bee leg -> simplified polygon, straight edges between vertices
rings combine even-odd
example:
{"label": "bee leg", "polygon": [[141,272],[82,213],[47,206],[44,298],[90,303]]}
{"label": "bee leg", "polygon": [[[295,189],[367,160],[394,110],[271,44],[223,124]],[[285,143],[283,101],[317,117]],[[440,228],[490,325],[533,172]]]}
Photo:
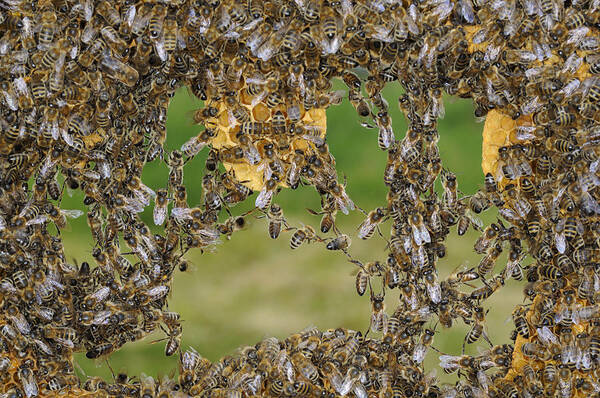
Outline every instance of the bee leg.
{"label": "bee leg", "polygon": [[105,361],[113,377],[113,380],[116,380],[115,374],[108,360],[108,358],[106,358]]}
{"label": "bee leg", "polygon": [[488,282],[485,278],[484,276],[480,276],[480,278],[483,284],[489,288],[491,288],[491,287]]}
{"label": "bee leg", "polygon": [[376,226],[376,231],[377,231],[380,237],[387,241],[387,240],[383,234],[382,233],[379,227],[379,225]]}
{"label": "bee leg", "polygon": [[[234,216],[232,214],[227,207],[228,206],[223,206],[223,207],[229,216],[230,217]],[[222,203],[225,203],[224,199],[223,199],[220,194],[219,197]]]}
{"label": "bee leg", "polygon": [[488,336],[486,332],[484,331],[483,330],[482,335],[484,339],[490,346],[491,347],[493,347],[494,346]]}
{"label": "bee leg", "polygon": [[368,216],[368,212],[367,212],[359,206],[355,204],[355,207],[366,216]]}

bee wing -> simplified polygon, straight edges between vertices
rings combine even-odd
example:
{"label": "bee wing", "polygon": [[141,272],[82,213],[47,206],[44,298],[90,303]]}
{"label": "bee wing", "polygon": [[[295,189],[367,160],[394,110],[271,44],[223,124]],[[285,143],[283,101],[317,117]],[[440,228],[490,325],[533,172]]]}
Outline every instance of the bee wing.
{"label": "bee wing", "polygon": [[83,211],[76,209],[69,209],[65,210],[60,210],[63,215],[70,218],[77,218],[83,215]]}
{"label": "bee wing", "polygon": [[167,212],[167,207],[165,206],[155,206],[153,214],[153,218],[155,225],[162,225],[164,222],[166,218]]}
{"label": "bee wing", "polygon": [[18,329],[21,334],[25,335],[29,335],[31,330],[30,326],[26,319],[26,318],[20,313],[14,316],[8,316],[11,320],[16,328]]}
{"label": "bee wing", "polygon": [[65,347],[72,348],[70,349],[74,348],[75,345],[73,341],[69,339],[59,338],[55,338],[54,340],[58,342],[60,344]]}
{"label": "bee wing", "polygon": [[200,230],[199,229],[198,234],[203,240],[207,245],[212,245],[216,244],[220,242],[219,240],[220,234],[218,230],[213,228],[204,228]]}
{"label": "bee wing", "polygon": [[336,197],[336,202],[338,206],[340,211],[346,215],[348,215],[350,211],[354,210],[355,206],[353,202],[345,192],[342,192],[342,193],[340,197]]}
{"label": "bee wing", "polygon": [[417,246],[421,246],[423,244],[423,240],[419,229],[417,226],[413,225],[411,227],[413,238],[414,241]]}
{"label": "bee wing", "polygon": [[540,340],[544,345],[549,346],[552,344],[559,344],[559,341],[557,337],[547,326],[543,326],[542,328],[538,328],[537,331],[538,336]]}
{"label": "bee wing", "polygon": [[146,294],[153,300],[157,300],[167,295],[167,294],[169,290],[168,286],[160,285],[158,286],[152,287],[151,289],[147,290]]}
{"label": "bee wing", "polygon": [[555,246],[559,253],[564,254],[567,245],[566,240],[564,233],[560,232],[562,233],[555,234]]}
{"label": "bee wing", "polygon": [[171,216],[176,219],[182,220],[183,219],[191,219],[191,212],[192,210],[188,208],[179,207],[175,207],[171,209]]}
{"label": "bee wing", "polygon": [[107,310],[105,310],[97,313],[96,313],[92,322],[95,325],[101,325],[106,324],[109,322],[109,318],[111,314],[111,312]]}
{"label": "bee wing", "polygon": [[419,229],[419,234],[421,238],[422,241],[426,243],[430,243],[431,242],[431,238],[429,232],[426,227],[422,224]]}
{"label": "bee wing", "polygon": [[440,363],[440,367],[444,368],[445,369],[454,369],[458,367],[458,360],[460,360],[460,356],[455,356],[443,354],[439,356]]}
{"label": "bee wing", "polygon": [[43,215],[38,215],[38,216],[28,221],[24,224],[28,226],[31,225],[41,224],[47,221],[48,221],[48,217],[46,215],[42,214]]}
{"label": "bee wing", "polygon": [[470,218],[469,216],[470,221],[473,225],[477,227],[476,229],[481,230],[479,231],[483,230],[484,224],[482,220],[478,217],[472,214],[470,214]]}
{"label": "bee wing", "polygon": [[358,237],[362,239],[366,239],[366,238],[370,233],[371,230],[374,229],[374,226],[370,221],[368,217],[359,225]]}
{"label": "bee wing", "polygon": [[38,395],[38,386],[32,371],[27,368],[28,372],[24,375],[24,370],[19,370],[19,377],[22,383],[24,392],[27,398],[33,397]]}
{"label": "bee wing", "polygon": [[381,126],[379,129],[379,141],[381,149],[385,149],[389,148],[393,144],[395,140],[395,136],[393,130],[391,126]]}
{"label": "bee wing", "polygon": [[426,353],[427,351],[427,347],[422,344],[418,344],[413,352],[413,356],[412,357],[413,361],[419,364],[422,363],[425,358]]}
{"label": "bee wing", "polygon": [[430,298],[433,302],[437,304],[441,301],[441,289],[439,284],[437,283],[433,283],[435,284],[427,284],[427,288],[428,294]]}
{"label": "bee wing", "polygon": [[110,293],[110,289],[106,286],[99,289],[90,296],[92,298],[98,302],[102,302],[103,301],[107,298]]}
{"label": "bee wing", "polygon": [[255,201],[255,206],[258,208],[263,210],[267,208],[271,201],[273,196],[273,191],[269,190],[265,187],[260,192],[257,197]]}

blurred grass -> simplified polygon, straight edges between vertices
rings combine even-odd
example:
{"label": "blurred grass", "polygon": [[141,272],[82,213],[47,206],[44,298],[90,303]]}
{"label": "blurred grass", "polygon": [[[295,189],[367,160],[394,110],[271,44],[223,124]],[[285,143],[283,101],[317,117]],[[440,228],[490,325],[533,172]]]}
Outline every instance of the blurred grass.
{"label": "blurred grass", "polygon": [[[194,265],[188,273],[176,275],[169,308],[180,313],[183,320],[184,334],[182,349],[192,345],[205,357],[215,360],[245,345],[252,345],[267,336],[283,337],[311,325],[324,329],[342,327],[367,331],[370,307],[368,297],[358,297],[354,290],[354,267],[342,254],[325,251],[321,244],[304,245],[294,252],[289,247],[289,232],[273,242],[268,236],[266,220],[251,218],[247,229],[217,247],[216,251],[201,255],[197,250],[187,255]],[[346,100],[343,104],[328,110],[328,143],[336,159],[338,170],[347,176],[349,196],[365,211],[385,204],[386,190],[382,180],[387,154],[377,148],[377,132],[360,127],[354,108]],[[446,99],[446,117],[439,122],[440,140],[439,144],[444,166],[457,174],[461,191],[465,194],[473,193],[483,180],[480,164],[482,124],[475,124],[470,101]],[[164,337],[160,332],[139,342],[127,345],[108,359],[115,371],[125,370],[130,374],[167,374],[177,366],[177,357],[164,358],[164,341],[152,344],[153,340]],[[166,150],[175,149],[202,128],[192,125],[191,111],[201,106],[201,102],[191,98],[186,90],[182,90],[172,100],[167,120],[168,136]],[[484,305],[491,310],[487,316],[489,337],[496,344],[507,342],[510,324],[505,323],[514,305],[521,300],[520,286],[511,282]],[[307,214],[305,207],[319,209],[319,196],[311,187],[299,187],[296,191],[284,190],[276,197],[292,226],[304,223],[318,224],[320,218]],[[477,234],[472,231],[462,237],[451,235],[447,243],[447,256],[439,263],[440,279],[461,265],[476,266],[480,258],[471,250]],[[93,261],[91,255],[92,245],[84,216],[72,221],[70,231],[62,233],[66,251],[79,261]],[[195,172],[203,167],[207,151],[205,150],[186,165],[184,178],[191,206],[201,201],[201,176]],[[447,354],[459,354],[468,327],[458,322],[454,328],[436,334],[435,347]],[[366,242],[355,238],[351,250],[353,257],[366,261],[384,260],[384,242],[376,237]],[[399,87],[390,86],[383,92],[389,102],[396,138],[403,138],[407,123],[395,104],[400,92]],[[156,160],[145,167],[143,181],[153,189],[166,185],[168,171],[163,161]],[[77,361],[85,374],[111,377],[105,362],[95,362],[78,353]],[[348,216],[338,215],[340,229],[355,237],[355,231],[363,216],[357,211]],[[83,197],[79,192],[62,200],[65,208],[80,208]],[[430,350],[426,363],[429,368],[436,366],[438,354]],[[153,225],[150,207],[141,215],[148,225]],[[388,308],[393,308],[398,295],[389,293]],[[452,378],[439,371],[437,376],[445,382]],[[476,354],[478,343],[466,351]],[[490,213],[484,219],[489,222],[496,216]],[[333,89],[344,88],[337,82]]]}

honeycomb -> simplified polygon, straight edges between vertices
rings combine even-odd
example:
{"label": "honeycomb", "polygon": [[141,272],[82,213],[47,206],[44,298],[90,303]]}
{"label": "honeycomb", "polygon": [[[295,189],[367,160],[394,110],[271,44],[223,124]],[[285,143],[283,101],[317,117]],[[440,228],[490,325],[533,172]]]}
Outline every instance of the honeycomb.
{"label": "honeycomb", "polygon": [[[600,77],[600,2],[596,0],[421,0],[346,0],[184,1],[4,0],[0,5],[0,305],[0,391],[4,397],[68,396],[213,397],[285,396],[428,397],[585,397],[599,394],[600,312],[598,169]],[[249,214],[232,215],[236,203],[254,199],[254,214],[264,215],[271,239],[290,234],[290,249],[321,241],[357,266],[356,291],[370,299],[370,335],[343,328],[321,331],[311,327],[281,340],[271,337],[212,363],[194,349],[180,350],[183,328],[179,314],[166,308],[175,271],[186,268],[185,252],[208,249],[240,230]],[[359,210],[347,193],[327,144],[326,109],[348,98],[363,125],[377,130],[377,146],[389,156],[385,169],[386,205],[366,212],[356,234],[359,239],[387,239],[384,259],[357,260],[350,251],[351,237],[336,228],[336,214]],[[457,178],[439,156],[437,120],[444,115],[443,94],[472,99],[476,118],[486,118],[482,151],[483,187],[471,196],[460,193]],[[78,380],[72,353],[84,351],[89,359],[101,359],[159,329],[166,333],[165,355],[179,355],[179,370],[172,376]],[[493,345],[485,331],[486,299],[501,291],[509,277],[523,283],[524,304],[513,309],[512,344]],[[193,120],[204,129],[177,150],[166,151],[166,114],[170,99],[183,86],[205,102]],[[459,377],[454,385],[441,384],[422,364],[437,334],[461,321],[469,327],[463,346],[486,341],[491,347],[476,355],[439,355],[440,368]],[[296,189],[300,184],[314,186],[321,199],[321,225],[290,226],[275,198],[281,189]],[[481,233],[472,249],[483,257],[475,268],[458,270],[446,278],[438,278],[438,260],[446,255],[446,238],[454,226],[461,237],[470,227]],[[84,213],[94,242],[94,263],[70,264],[59,232]],[[202,151],[209,153],[201,173],[202,203],[190,207],[182,177],[188,161]],[[380,91],[390,83],[404,88],[397,104],[409,123],[404,137],[393,128],[388,103]],[[164,187],[153,191],[140,178],[146,163],[165,162],[170,172]],[[82,210],[60,207],[64,188],[83,192]],[[482,226],[476,215],[495,207],[502,219]],[[139,216],[148,207],[160,232],[153,234]],[[332,91],[334,77],[342,80],[348,91]]]}

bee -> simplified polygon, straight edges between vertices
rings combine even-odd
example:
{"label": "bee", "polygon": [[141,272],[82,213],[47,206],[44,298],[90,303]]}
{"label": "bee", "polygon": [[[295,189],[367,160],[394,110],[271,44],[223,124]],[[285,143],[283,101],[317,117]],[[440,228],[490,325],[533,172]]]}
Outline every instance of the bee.
{"label": "bee", "polygon": [[304,243],[304,242],[309,243],[316,240],[318,241],[322,240],[315,234],[314,228],[308,225],[300,229],[297,229],[292,236],[290,241],[290,245],[291,249],[297,249],[300,245]]}
{"label": "bee", "polygon": [[370,212],[365,219],[360,225],[359,228],[358,237],[365,240],[371,238],[378,227],[386,218],[386,214],[387,212],[385,208],[379,207]]}
{"label": "bee", "polygon": [[374,294],[372,288],[370,293],[371,309],[371,317],[370,330],[373,332],[378,332],[382,331],[384,327],[387,323],[387,316],[385,313],[384,292],[380,294]]}
{"label": "bee", "polygon": [[183,182],[183,168],[184,164],[182,151],[174,150],[169,154],[168,158],[167,163],[169,167],[169,188],[174,189],[179,186],[182,186]]}
{"label": "bee", "polygon": [[475,253],[481,254],[485,253],[488,249],[493,240],[498,236],[500,229],[496,224],[492,223],[491,225],[486,228],[480,237],[479,237],[474,246]]}
{"label": "bee", "polygon": [[150,376],[146,376],[143,372],[140,376],[140,396],[147,398],[152,398],[156,397],[156,385],[155,380]]}
{"label": "bee", "polygon": [[479,264],[477,268],[477,272],[483,280],[486,275],[492,271],[495,266],[496,262],[498,258],[502,252],[502,248],[500,244],[496,244],[495,246],[491,247],[487,250],[487,254],[483,257]]}
{"label": "bee", "polygon": [[444,189],[444,201],[450,209],[456,209],[457,205],[457,186],[456,177],[453,173],[449,172],[443,172],[442,185]]}
{"label": "bee", "polygon": [[326,12],[322,19],[320,27],[324,37],[321,42],[326,54],[333,54],[337,52],[341,44],[339,33],[338,18],[334,12]]}
{"label": "bee", "polygon": [[58,65],[58,70],[63,68],[59,66],[64,62],[64,57],[65,57],[68,46],[67,42],[64,38],[55,43],[55,45],[46,51],[40,62],[42,67],[47,69],[56,70]]}
{"label": "bee", "polygon": [[40,20],[40,29],[38,33],[38,48],[48,48],[53,41],[55,32],[57,29],[57,24],[56,26],[57,19],[54,8],[52,4],[48,2],[43,8],[42,14]]}
{"label": "bee", "polygon": [[316,212],[308,208],[309,213],[316,215],[323,214],[320,224],[320,230],[323,234],[329,232],[333,228],[337,233],[337,229],[335,225],[335,216],[337,212],[333,198],[331,195],[321,196],[321,202],[322,212]]}
{"label": "bee", "polygon": [[558,367],[558,388],[559,386],[561,396],[570,396],[572,391],[572,377],[571,370],[566,366],[561,363]]}
{"label": "bee", "polygon": [[470,299],[477,300],[483,300],[489,297],[501,287],[504,286],[504,277],[501,275],[499,275],[493,279],[489,285],[479,288],[471,292]]}
{"label": "bee", "polygon": [[465,284],[479,278],[479,274],[472,268],[470,270],[454,272],[447,277],[446,282],[452,286],[456,286],[460,284]]}
{"label": "bee", "polygon": [[425,358],[426,353],[428,349],[432,344],[434,339],[435,331],[431,329],[426,328],[421,336],[420,342],[414,349],[412,358],[414,362],[419,364],[422,363]]}
{"label": "bee", "polygon": [[86,357],[90,359],[96,359],[105,356],[109,355],[114,351],[116,347],[111,343],[102,343],[102,344],[94,346],[86,352]]}
{"label": "bee", "polygon": [[96,305],[101,303],[105,301],[109,297],[110,293],[110,289],[105,286],[98,289],[94,292],[86,296],[83,301],[85,308],[91,309],[95,307]]}
{"label": "bee", "polygon": [[366,291],[368,285],[370,280],[370,275],[366,270],[361,268],[358,272],[356,276],[355,283],[356,291],[359,296],[363,296]]}
{"label": "bee", "polygon": [[30,335],[31,327],[28,321],[17,307],[12,305],[7,308],[6,315],[7,317],[19,332],[23,335]]}
{"label": "bee", "polygon": [[139,75],[137,70],[113,57],[106,55],[102,58],[101,63],[102,67],[104,67],[110,77],[130,87],[135,86],[139,79]]}
{"label": "bee", "polygon": [[523,307],[519,306],[514,309],[512,315],[516,330],[519,335],[526,339],[530,337],[530,331],[529,324],[525,316],[526,311]]}
{"label": "bee", "polygon": [[351,238],[347,235],[343,234],[333,239],[327,243],[326,248],[329,250],[340,250],[344,251],[349,247],[351,243]]}
{"label": "bee", "polygon": [[117,31],[111,26],[104,26],[100,31],[100,33],[109,47],[112,49],[115,54],[122,55],[127,55],[129,48],[126,42],[122,39]]}
{"label": "bee", "polygon": [[426,289],[429,297],[433,302],[437,304],[441,301],[441,288],[440,284],[437,279],[437,273],[433,267],[429,266],[423,270],[422,274],[424,278]]}
{"label": "bee", "polygon": [[192,347],[190,349],[184,352],[180,359],[180,372],[179,381],[182,386],[186,386],[193,385],[196,380],[196,376],[195,371],[202,359],[200,355]]}
{"label": "bee", "polygon": [[61,345],[66,347],[73,348],[78,342],[77,333],[74,329],[66,327],[56,327],[47,325],[43,331],[45,337],[49,339],[54,340]]}
{"label": "bee", "polygon": [[82,211],[76,209],[70,210],[64,210],[57,207],[53,205],[49,204],[47,207],[46,211],[51,220],[52,220],[58,229],[65,229],[67,226],[67,218],[76,218],[80,217],[83,213]]}
{"label": "bee", "polygon": [[177,47],[177,36],[178,26],[176,18],[169,17],[164,20],[164,29],[163,33],[164,37],[164,47],[165,51],[170,52],[175,51]]}
{"label": "bee", "polygon": [[409,222],[411,226],[413,239],[416,245],[420,246],[425,243],[431,243],[431,238],[429,233],[423,222],[423,218],[420,213],[416,213],[409,217]]}
{"label": "bee", "polygon": [[108,24],[114,26],[118,25],[121,21],[120,15],[117,11],[108,1],[104,0],[99,3],[96,8],[96,12],[105,19]]}
{"label": "bee", "polygon": [[378,136],[378,144],[380,149],[385,150],[390,148],[395,141],[395,136],[392,127],[391,118],[386,111],[381,111],[376,115],[375,120],[379,129]]}
{"label": "bee", "polygon": [[164,189],[160,189],[156,191],[155,206],[153,213],[153,217],[155,225],[162,225],[165,220],[167,212],[168,196],[167,198],[168,192]]}
{"label": "bee", "polygon": [[29,363],[25,363],[20,365],[17,372],[20,383],[21,382],[25,396],[30,397],[37,396],[39,391],[36,379],[34,372],[30,367]]}
{"label": "bee", "polygon": [[490,345],[493,346],[489,340],[484,330],[485,319],[483,309],[482,307],[476,307],[474,312],[474,316],[473,318],[474,322],[473,326],[469,332],[466,336],[463,345],[463,354],[465,349],[465,344],[471,344],[478,340],[482,335]]}
{"label": "bee", "polygon": [[483,193],[484,192],[479,191],[474,195],[471,196],[469,200],[469,207],[474,213],[478,214],[484,211],[490,207],[490,202]]}
{"label": "bee", "polygon": [[301,10],[303,14],[305,19],[311,24],[318,22],[321,17],[321,2],[314,0],[310,0],[306,2],[303,10]]}
{"label": "bee", "polygon": [[182,330],[181,326],[170,328],[168,334],[167,343],[165,346],[165,356],[171,356],[178,351],[180,347]]}
{"label": "bee", "polygon": [[255,206],[260,209],[263,210],[267,209],[271,204],[274,194],[278,186],[278,181],[277,176],[273,176],[276,178],[270,178],[265,184],[263,188],[259,193],[256,198],[255,202]]}
{"label": "bee", "polygon": [[163,25],[167,14],[167,10],[162,4],[158,4],[153,7],[152,12],[150,18],[148,22],[149,36],[151,40],[157,40],[161,34],[163,30]]}

